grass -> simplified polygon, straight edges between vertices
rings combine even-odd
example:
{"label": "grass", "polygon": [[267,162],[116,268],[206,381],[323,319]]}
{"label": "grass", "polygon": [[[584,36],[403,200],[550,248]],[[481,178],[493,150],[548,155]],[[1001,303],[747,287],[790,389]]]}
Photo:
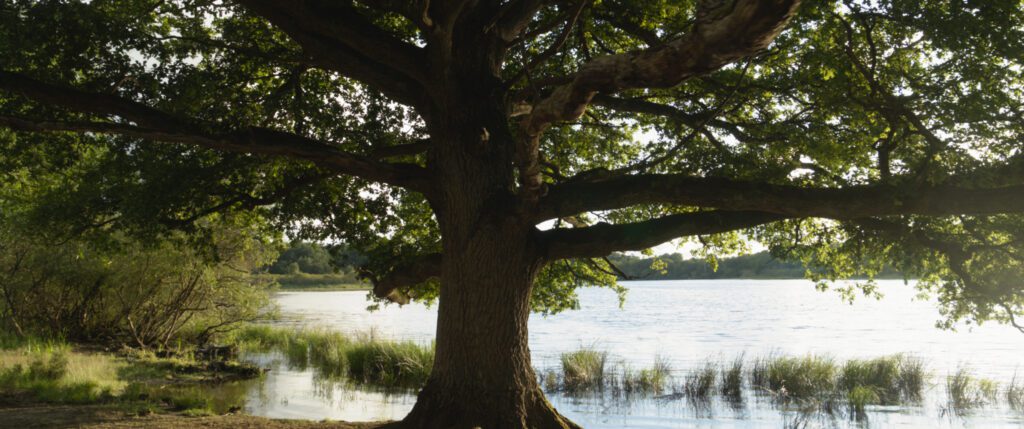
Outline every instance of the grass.
{"label": "grass", "polygon": [[826,356],[809,355],[801,357],[777,356],[770,356],[756,360],[753,366],[751,377],[755,386],[768,389],[780,397],[807,398],[818,397],[834,392],[836,385],[837,368],[833,359]]}
{"label": "grass", "polygon": [[582,348],[578,350],[561,354],[562,380],[563,389],[569,392],[583,392],[603,389],[607,378],[606,374],[607,352],[596,350],[592,348]]}
{"label": "grass", "polygon": [[426,382],[433,364],[434,354],[433,346],[425,346],[412,342],[395,342],[382,340],[371,334],[350,338],[338,332],[321,329],[293,329],[254,325],[241,328],[226,340],[245,350],[266,352],[277,351],[283,354],[291,367],[300,369],[313,368],[318,378],[330,380],[348,381],[388,388],[419,388]]}
{"label": "grass", "polygon": [[197,362],[190,357],[158,357],[152,352],[130,350],[117,354],[77,350],[68,343],[57,340],[22,339],[16,341],[4,337],[0,351],[0,394],[11,400],[29,403],[72,404],[78,405],[102,404],[149,413],[155,410],[179,411],[191,415],[207,415],[213,412],[212,402],[222,400],[212,398],[202,383],[208,381],[223,381],[225,374],[250,371],[254,368],[234,363],[217,362],[214,369],[207,363]]}
{"label": "grass", "polygon": [[975,377],[969,368],[961,367],[955,372],[947,376],[947,391],[949,407],[954,411],[960,412],[979,407],[995,401],[998,395],[998,383],[992,380]]}
{"label": "grass", "polygon": [[635,370],[624,364],[622,366],[621,382],[619,383],[624,392],[631,394],[639,393],[644,394],[648,393],[659,394],[663,392],[669,384],[669,380],[671,376],[671,366],[660,356],[656,356],[652,367]]}
{"label": "grass", "polygon": [[708,400],[714,392],[716,378],[718,373],[716,365],[710,361],[705,363],[702,367],[688,374],[684,382],[682,390],[687,397],[692,400]]}
{"label": "grass", "polygon": [[720,390],[723,396],[732,401],[742,400],[743,373],[744,367],[744,358],[742,355],[735,358],[727,367],[723,367],[721,374],[721,379]]}
{"label": "grass", "polygon": [[851,409],[855,415],[864,415],[867,405],[879,403],[881,400],[876,388],[858,385],[848,390],[847,395],[847,401]]}
{"label": "grass", "polygon": [[122,364],[109,355],[78,353],[67,351],[65,347],[51,348],[59,351],[42,350],[30,345],[22,349],[10,349],[0,352],[0,389],[9,394],[29,397],[36,401],[50,403],[82,404],[101,402],[122,391],[126,383],[118,379],[117,374]]}
{"label": "grass", "polygon": [[1024,382],[1019,381],[1016,375],[1016,373],[1006,388],[1005,397],[1007,402],[1011,408],[1017,411],[1024,411]]}
{"label": "grass", "polygon": [[[839,388],[860,400],[870,400],[872,404],[894,404],[905,400],[909,401],[921,399],[927,377],[925,372],[923,362],[917,358],[901,355],[893,355],[870,359],[855,359],[847,361],[841,368],[838,383]],[[866,395],[867,390],[871,391],[874,395]]]}
{"label": "grass", "polygon": [[377,340],[372,340],[356,343],[347,349],[345,355],[348,362],[350,377],[363,383],[392,388],[397,387],[412,388],[421,387],[427,380],[433,365],[434,357],[433,347],[425,347],[413,342],[389,342]]}

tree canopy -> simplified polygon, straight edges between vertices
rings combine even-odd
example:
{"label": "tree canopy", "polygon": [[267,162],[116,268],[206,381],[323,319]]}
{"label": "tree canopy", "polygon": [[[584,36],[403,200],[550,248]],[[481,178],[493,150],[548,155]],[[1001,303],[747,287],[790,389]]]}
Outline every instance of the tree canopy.
{"label": "tree canopy", "polygon": [[[191,227],[206,215],[235,211],[257,211],[300,238],[340,240],[368,257],[365,269],[379,296],[394,300],[442,298],[436,373],[450,392],[470,384],[471,373],[455,373],[441,331],[456,333],[460,341],[485,340],[464,330],[472,302],[519,302],[509,288],[528,292],[533,310],[554,311],[573,307],[576,286],[615,284],[615,268],[602,258],[616,251],[642,250],[683,236],[700,241],[708,251],[734,251],[749,237],[810,266],[819,280],[874,274],[887,264],[919,280],[918,287],[938,298],[947,326],[993,320],[1015,324],[1024,307],[1024,197],[1024,75],[1024,6],[1017,0],[974,2],[886,0],[799,1],[795,0],[507,0],[503,1],[219,0],[44,1],[14,0],[0,5],[0,116],[3,171],[64,172],[67,185],[49,195],[37,212],[86,229],[99,226],[151,234]],[[525,319],[511,303],[507,313],[486,312],[497,335],[525,335]],[[4,187],[18,182],[18,174],[4,173]],[[478,385],[461,397],[482,400]],[[525,352],[525,341],[516,337],[512,348]],[[504,289],[481,283],[519,282]],[[523,366],[516,360],[487,364]]]}

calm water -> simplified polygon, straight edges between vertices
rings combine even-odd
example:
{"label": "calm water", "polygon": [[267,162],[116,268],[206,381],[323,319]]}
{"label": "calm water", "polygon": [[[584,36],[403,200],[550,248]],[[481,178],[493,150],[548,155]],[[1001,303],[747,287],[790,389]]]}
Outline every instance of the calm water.
{"label": "calm water", "polygon": [[[827,354],[840,359],[910,353],[924,358],[936,383],[963,364],[979,375],[1008,382],[1019,368],[1024,376],[1024,335],[1012,328],[994,324],[951,332],[935,329],[938,313],[932,303],[915,300],[915,290],[899,281],[880,281],[885,298],[879,301],[864,298],[848,306],[836,294],[817,292],[809,281],[780,280],[629,281],[630,294],[622,309],[612,291],[593,289],[580,290],[581,310],[545,317],[534,315],[530,322],[530,338],[535,367],[556,368],[559,353],[590,345],[609,352],[613,362],[624,361],[636,367],[651,365],[656,355],[668,360],[679,376],[710,358],[723,361],[744,353],[749,357],[772,352],[800,355],[808,353]],[[318,381],[312,372],[292,370],[271,356],[261,356],[262,363],[273,368],[262,383],[254,384],[246,396],[248,413],[280,418],[363,420],[401,419],[411,408],[415,399],[412,395],[389,395]],[[781,410],[751,396],[743,407],[736,409],[720,404],[697,408],[684,401],[647,400],[631,402],[565,398],[555,395],[550,398],[559,410],[587,428],[774,428],[787,426],[803,418],[794,410]],[[365,292],[286,292],[276,296],[284,317],[279,324],[326,327],[353,334],[372,330],[380,337],[429,343],[434,337],[436,310],[419,305],[390,307],[370,313]],[[852,422],[842,417],[812,418],[808,427],[1001,427],[1024,428],[1024,416],[999,406],[958,417],[943,412],[944,386],[934,386],[919,407],[872,407],[865,422]]]}

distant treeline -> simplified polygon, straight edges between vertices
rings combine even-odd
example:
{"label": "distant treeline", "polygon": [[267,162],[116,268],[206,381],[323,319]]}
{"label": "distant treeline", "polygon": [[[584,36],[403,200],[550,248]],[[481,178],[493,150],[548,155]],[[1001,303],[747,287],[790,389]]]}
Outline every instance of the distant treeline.
{"label": "distant treeline", "polygon": [[[641,257],[623,254],[613,254],[609,258],[629,279],[642,280],[716,279],[740,278],[749,279],[779,279],[804,278],[806,269],[801,263],[784,261],[772,257],[768,251],[747,255],[719,259],[717,271],[704,259],[684,259],[680,253],[650,257]],[[887,268],[878,277],[898,277],[900,273]]]}

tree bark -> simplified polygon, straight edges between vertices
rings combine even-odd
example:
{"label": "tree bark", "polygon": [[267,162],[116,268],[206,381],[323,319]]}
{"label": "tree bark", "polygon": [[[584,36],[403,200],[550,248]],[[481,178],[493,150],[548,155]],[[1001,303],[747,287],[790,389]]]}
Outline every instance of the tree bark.
{"label": "tree bark", "polygon": [[557,413],[544,396],[533,370],[527,340],[528,335],[529,299],[534,278],[541,264],[525,238],[530,236],[529,232],[496,226],[482,229],[465,247],[445,254],[442,270],[442,286],[438,313],[435,362],[432,373],[413,410],[405,420],[403,428],[578,428],[574,424]]}

